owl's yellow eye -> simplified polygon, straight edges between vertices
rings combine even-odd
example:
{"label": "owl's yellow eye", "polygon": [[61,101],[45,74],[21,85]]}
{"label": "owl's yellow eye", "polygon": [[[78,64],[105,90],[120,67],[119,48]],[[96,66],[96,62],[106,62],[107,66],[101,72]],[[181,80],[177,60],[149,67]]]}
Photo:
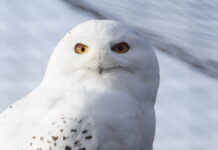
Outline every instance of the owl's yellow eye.
{"label": "owl's yellow eye", "polygon": [[116,44],[116,45],[112,47],[112,51],[119,53],[124,53],[128,52],[129,48],[129,45],[125,42],[121,42],[123,43]]}
{"label": "owl's yellow eye", "polygon": [[80,43],[78,43],[77,45],[76,43],[75,49],[74,47],[75,53],[79,54],[83,54],[88,52],[89,48],[88,46]]}

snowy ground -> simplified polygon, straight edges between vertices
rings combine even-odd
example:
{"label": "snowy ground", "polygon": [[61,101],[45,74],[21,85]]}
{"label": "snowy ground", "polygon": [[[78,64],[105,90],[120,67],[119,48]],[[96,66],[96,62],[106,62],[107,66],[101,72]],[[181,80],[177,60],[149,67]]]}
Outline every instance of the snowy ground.
{"label": "snowy ground", "polygon": [[[108,14],[103,17],[113,18],[113,14],[109,10],[111,2],[108,1],[108,8],[102,5],[100,1],[94,5],[97,7],[102,6],[101,10],[96,8],[97,12],[94,16],[91,11],[86,12],[81,9],[76,8],[65,1],[39,0],[32,1],[24,0],[22,2],[14,0],[2,0],[0,7],[0,42],[1,46],[0,51],[0,111],[4,110],[6,107],[18,99],[24,96],[39,84],[43,76],[48,59],[55,45],[68,30],[75,25],[83,21],[96,18],[99,14]],[[218,146],[218,91],[218,79],[210,77],[195,70],[199,69],[182,62],[172,55],[157,50],[161,71],[161,84],[156,105],[157,119],[157,132],[155,142],[155,150],[216,150]],[[172,34],[166,26],[164,34],[166,39],[162,39],[162,42],[156,44],[160,48],[166,49],[165,40],[169,41],[167,36]],[[209,59],[215,62],[215,54],[217,50],[211,58],[207,52],[203,52],[199,57],[199,61]],[[178,39],[174,39],[172,43],[167,43],[170,50],[172,45],[180,46],[185,41],[178,42]],[[199,55],[194,56],[194,52],[189,49],[188,58],[196,57]],[[150,30],[149,36],[153,31],[155,35],[158,31]],[[120,15],[114,13],[114,14],[118,20]],[[190,39],[197,38],[202,39],[197,35]],[[212,43],[211,47],[218,47]],[[123,5],[128,8],[130,4]],[[117,1],[118,6],[122,5]],[[132,11],[140,13],[134,9]],[[152,12],[152,6],[149,10]],[[81,7],[83,3],[79,3]],[[152,29],[156,29],[153,25]],[[143,13],[138,15],[144,15]]]}

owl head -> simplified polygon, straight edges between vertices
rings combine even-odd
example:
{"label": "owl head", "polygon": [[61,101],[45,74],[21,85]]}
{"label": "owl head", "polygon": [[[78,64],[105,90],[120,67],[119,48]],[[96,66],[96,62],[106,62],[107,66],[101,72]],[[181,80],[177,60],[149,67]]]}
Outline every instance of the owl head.
{"label": "owl head", "polygon": [[157,87],[159,82],[159,68],[156,56],[151,46],[137,30],[121,22],[110,20],[92,20],[78,25],[66,34],[64,38],[60,41],[55,49],[48,66],[47,72],[46,73],[47,79],[54,83],[70,76],[81,82],[85,80],[92,80],[104,81],[109,80],[113,82],[122,82],[131,85],[133,81]]}

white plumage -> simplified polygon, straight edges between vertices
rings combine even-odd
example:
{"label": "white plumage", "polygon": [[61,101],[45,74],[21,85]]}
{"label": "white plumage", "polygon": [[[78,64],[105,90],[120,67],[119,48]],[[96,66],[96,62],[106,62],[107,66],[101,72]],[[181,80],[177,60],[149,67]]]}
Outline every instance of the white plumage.
{"label": "white plumage", "polygon": [[[149,43],[143,40],[139,33],[132,28],[116,21],[108,20],[96,20],[86,22],[77,26],[68,33],[58,44],[53,53],[49,62],[45,76],[40,86],[27,96],[17,102],[0,114],[0,149],[5,150],[152,150],[155,128],[155,118],[154,107],[157,91],[159,84],[159,70],[156,57]],[[86,46],[80,49],[80,54],[75,51],[78,44],[82,44]]]}

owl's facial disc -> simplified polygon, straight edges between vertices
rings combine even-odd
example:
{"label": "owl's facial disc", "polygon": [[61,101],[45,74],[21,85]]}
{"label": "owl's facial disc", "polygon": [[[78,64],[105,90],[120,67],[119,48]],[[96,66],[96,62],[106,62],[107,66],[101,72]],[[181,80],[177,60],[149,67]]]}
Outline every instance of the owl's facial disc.
{"label": "owl's facial disc", "polygon": [[[107,55],[100,55],[102,52],[107,51],[103,49],[99,50],[101,51],[97,50],[98,56],[99,54],[97,61],[95,58],[95,62],[90,62],[86,64],[90,67],[83,66],[82,69],[86,68],[89,70],[97,71],[100,75],[104,73],[102,72],[111,72],[115,70],[126,70],[124,66],[123,68],[122,66],[117,64],[113,62],[112,56],[112,52],[115,55],[119,56],[125,54],[123,53],[127,53],[129,51],[130,47],[127,43],[128,42],[122,42],[115,44],[110,47]],[[94,50],[86,44],[82,43],[77,43],[74,48],[75,53],[83,57],[88,57],[87,53],[90,53],[89,49]],[[108,60],[108,57],[110,57],[110,60]],[[109,62],[111,63],[108,63]],[[92,63],[94,64],[91,64]]]}

